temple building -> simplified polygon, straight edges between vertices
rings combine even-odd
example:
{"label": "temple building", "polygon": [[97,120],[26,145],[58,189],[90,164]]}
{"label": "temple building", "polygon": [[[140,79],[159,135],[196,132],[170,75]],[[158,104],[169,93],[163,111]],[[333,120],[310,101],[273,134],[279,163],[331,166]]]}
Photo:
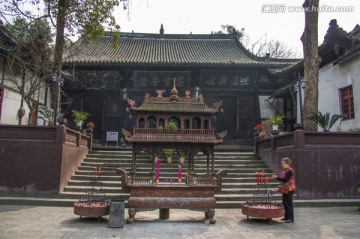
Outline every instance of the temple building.
{"label": "temple building", "polygon": [[122,33],[117,48],[112,47],[111,35],[107,33],[97,41],[87,44],[80,39],[64,56],[64,70],[68,71],[67,78],[64,85],[63,110],[70,113],[72,109],[88,111],[91,115],[91,120],[95,123],[94,136],[95,140],[104,141],[107,131],[119,131],[123,128],[132,130],[134,123],[127,104],[128,98],[140,103],[144,98],[146,92],[152,96],[157,96],[160,89],[165,97],[169,97],[171,93],[163,90],[171,88],[173,79],[176,79],[176,86],[180,96],[184,97],[186,92],[190,92],[192,97],[198,97],[202,94],[206,95],[205,103],[210,105],[214,102],[222,100],[223,104],[220,113],[215,116],[210,124],[218,133],[228,129],[228,134],[224,143],[229,144],[253,145],[254,125],[265,118],[276,113],[286,114],[285,128],[291,130],[294,122],[293,99],[290,94],[285,95],[280,99],[276,97],[276,101],[264,101],[277,90],[288,84],[287,80],[281,81],[272,71],[290,66],[298,60],[286,59],[273,59],[267,56],[257,57],[248,51],[239,41],[235,35],[229,34],[210,34],[206,35],[186,34],[164,34],[163,27],[159,34]]}
{"label": "temple building", "polygon": [[[356,112],[360,112],[360,32],[360,26],[357,24],[352,31],[347,32],[339,26],[335,18],[329,22],[329,27],[322,43],[318,49],[319,55],[321,58],[321,63],[319,67],[319,95],[318,108],[320,112],[324,113],[329,112],[331,115],[336,114],[343,114],[347,116],[333,125],[332,131],[360,131],[360,118],[356,116]],[[288,67],[272,71],[277,78],[281,81],[287,81],[292,83],[284,87],[273,94],[270,98],[282,98],[293,90],[294,82],[298,74],[303,77],[304,68],[302,60]]]}

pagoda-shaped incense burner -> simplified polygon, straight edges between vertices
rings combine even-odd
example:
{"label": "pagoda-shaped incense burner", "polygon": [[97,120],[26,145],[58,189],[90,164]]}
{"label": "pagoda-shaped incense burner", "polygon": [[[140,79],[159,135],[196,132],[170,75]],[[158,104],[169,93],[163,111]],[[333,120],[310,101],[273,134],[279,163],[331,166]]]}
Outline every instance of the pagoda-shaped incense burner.
{"label": "pagoda-shaped incense burner", "polygon": [[[169,216],[169,208],[177,208],[203,211],[212,224],[216,222],[214,218],[216,202],[214,194],[221,191],[222,178],[227,172],[223,170],[215,172],[214,165],[214,146],[223,142],[227,132],[215,133],[213,125],[213,118],[218,112],[223,102],[215,102],[211,108],[207,106],[202,95],[198,97],[191,97],[190,91],[186,91],[185,96],[180,97],[176,88],[176,82],[174,78],[174,84],[169,97],[164,97],[161,90],[157,91],[158,95],[155,97],[145,94],[144,102],[138,108],[135,101],[128,100],[132,113],[136,118],[136,123],[133,134],[123,129],[124,139],[133,146],[132,163],[130,173],[118,168],[118,174],[122,176],[123,188],[130,192],[129,204],[129,217],[128,222],[132,223],[137,211],[160,209],[160,217],[165,219]],[[159,162],[152,160],[152,170],[147,177],[140,177],[136,175],[136,160],[139,155],[145,152],[153,158],[157,158],[163,151],[170,149],[181,150],[186,156],[187,172],[184,176],[184,182],[180,170],[178,174],[178,181],[169,183],[161,183],[161,170]],[[206,154],[207,166],[205,171],[198,174],[194,174],[195,155],[199,153]],[[169,128],[170,122],[177,125],[176,129]]]}

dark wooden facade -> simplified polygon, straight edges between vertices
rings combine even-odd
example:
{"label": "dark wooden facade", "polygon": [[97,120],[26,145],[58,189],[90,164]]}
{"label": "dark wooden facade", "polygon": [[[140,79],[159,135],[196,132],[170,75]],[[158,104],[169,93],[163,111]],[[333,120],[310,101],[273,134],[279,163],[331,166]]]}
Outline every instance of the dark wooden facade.
{"label": "dark wooden facade", "polygon": [[[288,83],[278,81],[269,69],[279,69],[287,66],[295,61],[256,57],[247,51],[234,35],[178,35],[156,34],[134,34],[123,33],[119,43],[119,48],[115,49],[110,46],[111,41],[108,36],[102,38],[97,42],[86,45],[82,42],[78,42],[71,50],[71,57],[66,57],[64,69],[74,73],[74,77],[67,77],[64,88],[67,96],[71,98],[68,104],[63,98],[63,109],[68,112],[74,109],[87,111],[92,115],[91,120],[95,122],[94,138],[104,140],[107,131],[116,131],[120,132],[122,128],[132,129],[134,122],[131,118],[126,100],[130,98],[138,102],[142,100],[146,92],[156,97],[156,90],[169,89],[172,84],[171,79],[176,78],[179,95],[184,95],[186,90],[190,90],[195,97],[201,94],[207,95],[205,103],[210,104],[221,99],[224,103],[221,112],[212,120],[216,131],[229,130],[225,143],[248,145],[253,145],[253,129],[255,124],[260,122],[259,95],[269,95]],[[169,96],[170,92],[165,91],[163,96]]]}

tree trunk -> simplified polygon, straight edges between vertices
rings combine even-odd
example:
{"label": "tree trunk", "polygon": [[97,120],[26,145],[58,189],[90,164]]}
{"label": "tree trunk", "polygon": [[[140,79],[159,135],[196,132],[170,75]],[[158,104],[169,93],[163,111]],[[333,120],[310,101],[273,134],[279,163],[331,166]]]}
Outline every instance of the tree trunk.
{"label": "tree trunk", "polygon": [[59,0],[58,5],[58,12],[56,24],[56,37],[54,53],[54,64],[53,68],[54,72],[57,72],[60,76],[60,72],[62,63],[63,56],[64,40],[64,34],[65,26],[67,11],[68,0]]}
{"label": "tree trunk", "polygon": [[[65,37],[64,34],[67,14],[68,6],[68,0],[59,0],[58,3],[58,12],[56,24],[56,38],[54,52],[54,60],[53,71],[55,75],[57,80],[59,80],[61,76],[61,72],[63,57],[64,41]],[[53,94],[54,100],[52,105],[55,110],[54,115],[54,119],[56,119],[57,112],[59,109],[59,104],[60,100],[59,99],[60,94],[58,93],[59,89],[57,88],[58,82],[56,82],[53,86]]]}
{"label": "tree trunk", "polygon": [[319,0],[305,0],[303,6],[305,9],[305,29],[303,34],[301,40],[303,44],[304,60],[304,77],[306,81],[306,87],[304,93],[304,106],[303,110],[304,120],[304,129],[308,131],[317,131],[317,124],[310,120],[305,118],[312,112],[318,112],[318,93],[319,67],[321,60],[318,54],[318,14]]}
{"label": "tree trunk", "polygon": [[21,97],[20,106],[18,112],[19,121],[18,119],[18,125],[21,125],[22,124],[22,120],[23,116],[19,115],[19,110],[23,107],[24,103],[25,87],[26,79],[25,81],[26,75],[26,70],[27,69],[23,68],[21,83],[21,87],[20,91]]}

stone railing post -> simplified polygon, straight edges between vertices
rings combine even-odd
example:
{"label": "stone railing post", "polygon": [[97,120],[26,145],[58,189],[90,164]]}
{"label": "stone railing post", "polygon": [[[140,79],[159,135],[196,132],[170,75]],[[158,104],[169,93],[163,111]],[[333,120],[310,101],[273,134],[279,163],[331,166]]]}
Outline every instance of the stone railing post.
{"label": "stone railing post", "polygon": [[61,126],[56,126],[55,141],[57,143],[64,144],[66,140],[66,127],[63,125],[59,125]]}
{"label": "stone railing post", "polygon": [[294,131],[294,148],[299,149],[304,148],[305,144],[305,140],[304,131],[301,129]]}

